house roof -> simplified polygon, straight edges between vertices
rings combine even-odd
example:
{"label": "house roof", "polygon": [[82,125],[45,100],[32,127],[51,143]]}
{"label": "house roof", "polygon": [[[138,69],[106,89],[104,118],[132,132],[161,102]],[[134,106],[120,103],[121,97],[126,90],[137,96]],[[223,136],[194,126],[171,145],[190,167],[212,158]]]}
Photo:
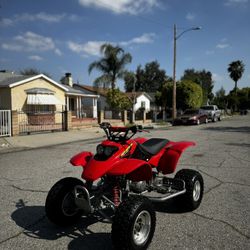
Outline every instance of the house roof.
{"label": "house roof", "polygon": [[125,95],[126,95],[131,99],[135,98],[134,97],[138,98],[139,96],[144,95],[151,101],[154,100],[152,98],[148,93],[144,92],[126,92]]}
{"label": "house roof", "polygon": [[9,85],[14,84],[12,83],[23,81],[31,77],[32,76],[17,75],[10,73],[2,73],[1,71],[0,76],[0,87],[9,87]]}
{"label": "house roof", "polygon": [[156,97],[155,99],[155,97],[156,93],[154,92],[147,92],[147,93],[151,98],[153,103],[154,102],[155,102]]}
{"label": "house roof", "polygon": [[61,84],[67,88],[66,94],[69,95],[79,95],[83,96],[86,95],[86,94],[82,92],[82,91],[69,86],[64,84]]}
{"label": "house roof", "polygon": [[15,87],[28,82],[31,81],[41,78],[45,79],[54,85],[64,90],[64,91],[68,91],[68,89],[64,86],[62,84],[58,83],[50,78],[42,74],[31,76],[19,75],[7,72],[2,73],[1,71],[0,76],[0,87],[8,87],[10,88]]}
{"label": "house roof", "polygon": [[101,95],[106,97],[107,95],[108,89],[100,88],[98,88],[93,86],[85,85],[75,84],[73,85],[83,90],[88,90],[86,91],[93,92],[95,94]]}
{"label": "house roof", "polygon": [[76,89],[68,85],[62,84],[57,82],[43,74],[36,75],[32,76],[19,75],[9,72],[0,72],[0,88],[3,87],[8,87],[10,88],[18,86],[37,79],[42,78],[48,81],[54,85],[65,91],[66,95],[71,95],[87,97],[100,97],[97,95],[89,95],[78,89]]}

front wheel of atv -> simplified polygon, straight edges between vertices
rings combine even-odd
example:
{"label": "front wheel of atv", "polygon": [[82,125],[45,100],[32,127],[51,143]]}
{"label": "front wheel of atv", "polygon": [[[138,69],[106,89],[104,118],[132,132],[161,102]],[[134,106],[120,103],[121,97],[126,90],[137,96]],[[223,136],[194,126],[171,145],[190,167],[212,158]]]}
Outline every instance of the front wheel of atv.
{"label": "front wheel of atv", "polygon": [[74,195],[74,187],[78,185],[83,186],[83,182],[78,179],[70,177],[62,179],[56,183],[54,185],[49,192],[46,199],[45,206],[45,211],[47,216],[50,221],[58,225],[63,226],[68,226],[74,223],[82,215],[82,211],[78,209],[75,204]]}
{"label": "front wheel of atv", "polygon": [[186,192],[182,195],[177,197],[177,202],[179,206],[187,211],[192,211],[199,207],[200,204],[203,196],[204,184],[204,182],[202,177],[200,173],[194,170],[186,169],[182,169],[176,173],[175,178],[183,180],[185,183]]}
{"label": "front wheel of atv", "polygon": [[124,250],[143,250],[147,248],[151,241],[155,230],[155,226],[156,222],[155,212],[152,204],[149,199],[139,196],[130,196],[120,204],[115,213],[112,226],[112,241],[115,249]]}

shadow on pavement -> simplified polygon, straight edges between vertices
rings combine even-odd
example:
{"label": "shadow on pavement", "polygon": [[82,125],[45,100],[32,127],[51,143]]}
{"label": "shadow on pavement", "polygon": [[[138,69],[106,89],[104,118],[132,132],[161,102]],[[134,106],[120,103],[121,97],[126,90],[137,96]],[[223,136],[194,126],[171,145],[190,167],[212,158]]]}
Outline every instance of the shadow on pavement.
{"label": "shadow on pavement", "polygon": [[180,214],[189,212],[191,211],[184,207],[183,207],[179,201],[178,203],[178,199],[174,198],[175,199],[171,199],[164,202],[158,203],[154,203],[154,207],[157,212],[165,213],[176,214]]}
{"label": "shadow on pavement", "polygon": [[246,147],[250,147],[250,143],[226,143],[225,145],[233,146]]}
{"label": "shadow on pavement", "polygon": [[23,234],[33,238],[48,240],[56,240],[62,237],[67,237],[72,239],[68,246],[68,249],[73,250],[79,250],[77,249],[87,250],[112,249],[111,237],[111,233],[95,233],[88,229],[89,226],[98,222],[99,220],[94,217],[82,217],[76,225],[68,227],[60,227],[53,224],[48,220],[45,214],[45,210],[44,206],[26,206],[22,200],[19,200],[16,205],[17,209],[12,213],[11,217],[19,227],[23,228],[24,230]]}
{"label": "shadow on pavement", "polygon": [[250,133],[250,127],[246,126],[240,127],[231,127],[227,126],[227,127],[220,126],[218,127],[211,127],[201,128],[204,130],[214,131],[223,132],[237,132],[246,133]]}

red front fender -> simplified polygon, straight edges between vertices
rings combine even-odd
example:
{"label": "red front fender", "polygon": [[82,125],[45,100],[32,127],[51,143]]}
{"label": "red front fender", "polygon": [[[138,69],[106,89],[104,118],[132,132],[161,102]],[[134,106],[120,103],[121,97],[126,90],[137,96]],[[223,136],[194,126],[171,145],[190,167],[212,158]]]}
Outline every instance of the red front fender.
{"label": "red front fender", "polygon": [[122,159],[119,163],[115,165],[112,169],[108,171],[108,174],[113,175],[128,175],[128,178],[133,181],[137,181],[150,180],[152,177],[152,169],[150,165],[144,161],[136,159]]}
{"label": "red front fender", "polygon": [[82,152],[74,156],[70,159],[70,163],[74,166],[80,166],[85,167],[90,159],[94,156],[93,155],[91,152]]}

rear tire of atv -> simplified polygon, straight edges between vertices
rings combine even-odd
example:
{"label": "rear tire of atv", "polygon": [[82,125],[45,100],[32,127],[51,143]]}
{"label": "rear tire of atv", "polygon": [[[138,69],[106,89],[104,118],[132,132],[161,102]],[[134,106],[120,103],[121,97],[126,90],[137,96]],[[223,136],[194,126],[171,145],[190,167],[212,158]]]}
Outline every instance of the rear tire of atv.
{"label": "rear tire of atv", "polygon": [[68,226],[73,224],[82,216],[82,211],[77,208],[75,204],[73,191],[75,186],[79,185],[83,187],[83,182],[78,179],[70,177],[62,179],[56,183],[54,185],[50,190],[47,196],[45,204],[45,211],[47,216],[50,221],[57,225],[64,226]]}
{"label": "rear tire of atv", "polygon": [[153,206],[151,202],[148,198],[140,196],[130,196],[120,204],[115,213],[112,226],[112,230],[111,234],[113,245],[115,249],[124,250],[143,250],[147,248],[151,242],[152,238],[154,234],[156,221],[155,212]]}
{"label": "rear tire of atv", "polygon": [[204,188],[204,183],[202,175],[198,172],[194,170],[186,169],[182,169],[176,173],[175,178],[183,180],[185,183],[186,193],[177,197],[176,198],[177,203],[180,208],[185,210],[186,211],[192,211],[198,208],[202,200]]}

